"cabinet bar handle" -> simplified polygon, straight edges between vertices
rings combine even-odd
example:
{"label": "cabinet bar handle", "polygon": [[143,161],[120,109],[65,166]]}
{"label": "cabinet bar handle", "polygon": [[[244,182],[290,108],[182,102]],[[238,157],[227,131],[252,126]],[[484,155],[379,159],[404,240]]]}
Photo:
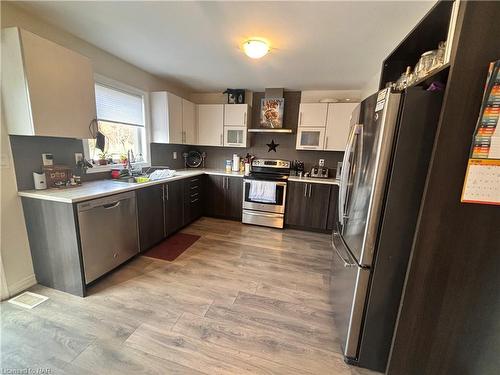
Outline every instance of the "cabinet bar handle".
{"label": "cabinet bar handle", "polygon": [[220,134],[220,144],[223,145],[223,134]]}
{"label": "cabinet bar handle", "polygon": [[328,147],[328,137],[327,135],[325,142],[325,149],[329,148]]}
{"label": "cabinet bar handle", "polygon": [[299,125],[302,125],[302,112],[299,112]]}
{"label": "cabinet bar handle", "polygon": [[166,199],[168,202],[169,198],[169,185],[166,185]]}
{"label": "cabinet bar handle", "polygon": [[304,197],[307,197],[307,193],[308,185],[309,184],[305,183],[304,193]]}
{"label": "cabinet bar handle", "polygon": [[247,114],[245,111],[244,116],[244,124],[246,127],[247,123]]}
{"label": "cabinet bar handle", "polygon": [[309,195],[307,196],[311,197],[312,191],[312,184],[309,184]]}

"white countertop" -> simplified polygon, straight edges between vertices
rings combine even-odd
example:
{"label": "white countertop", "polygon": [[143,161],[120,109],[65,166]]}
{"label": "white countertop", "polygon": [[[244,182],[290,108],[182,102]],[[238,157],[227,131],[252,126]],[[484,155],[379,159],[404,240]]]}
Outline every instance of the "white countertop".
{"label": "white countertop", "polygon": [[[205,174],[214,175],[220,175],[236,177],[244,177],[244,174],[239,172],[225,172],[224,170],[208,169],[187,169],[185,170],[177,170],[175,176],[169,178],[141,183],[131,183],[112,180],[101,180],[88,182],[84,182],[82,186],[58,189],[57,188],[44,190],[28,190],[18,192],[18,196],[66,203],[74,203],[130,191],[154,185],[201,175]],[[289,180],[293,181],[328,184],[338,184],[338,180],[334,179],[325,179],[290,176]]]}

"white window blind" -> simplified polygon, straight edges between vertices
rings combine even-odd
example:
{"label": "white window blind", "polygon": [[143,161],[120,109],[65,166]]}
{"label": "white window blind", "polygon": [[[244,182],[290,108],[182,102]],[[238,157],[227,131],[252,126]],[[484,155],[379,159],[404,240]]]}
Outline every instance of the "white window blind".
{"label": "white window blind", "polygon": [[96,83],[95,87],[97,116],[98,120],[114,122],[144,127],[143,98],[141,96],[128,93]]}

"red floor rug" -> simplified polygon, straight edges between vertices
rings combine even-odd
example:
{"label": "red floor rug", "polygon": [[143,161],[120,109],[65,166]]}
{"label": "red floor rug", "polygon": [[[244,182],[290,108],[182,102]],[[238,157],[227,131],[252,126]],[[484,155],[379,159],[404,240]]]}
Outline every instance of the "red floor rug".
{"label": "red floor rug", "polygon": [[200,236],[182,233],[177,233],[172,236],[157,245],[144,253],[143,255],[149,257],[160,259],[168,261],[173,261],[200,238]]}

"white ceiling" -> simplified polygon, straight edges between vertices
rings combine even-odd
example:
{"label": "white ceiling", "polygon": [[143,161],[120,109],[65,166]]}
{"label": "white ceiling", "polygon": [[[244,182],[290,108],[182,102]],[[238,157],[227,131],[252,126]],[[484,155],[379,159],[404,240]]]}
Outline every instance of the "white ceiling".
{"label": "white ceiling", "polygon": [[[51,23],[155,75],[178,82],[194,91],[219,91],[228,87],[261,90],[267,87],[283,87],[287,89],[360,89],[380,69],[382,60],[412,28],[432,6],[435,1],[339,2],[106,2],[55,2],[37,1],[20,3],[22,7]],[[260,60],[251,60],[240,51],[240,44],[247,38],[253,36],[265,37],[271,42],[272,52]]]}

